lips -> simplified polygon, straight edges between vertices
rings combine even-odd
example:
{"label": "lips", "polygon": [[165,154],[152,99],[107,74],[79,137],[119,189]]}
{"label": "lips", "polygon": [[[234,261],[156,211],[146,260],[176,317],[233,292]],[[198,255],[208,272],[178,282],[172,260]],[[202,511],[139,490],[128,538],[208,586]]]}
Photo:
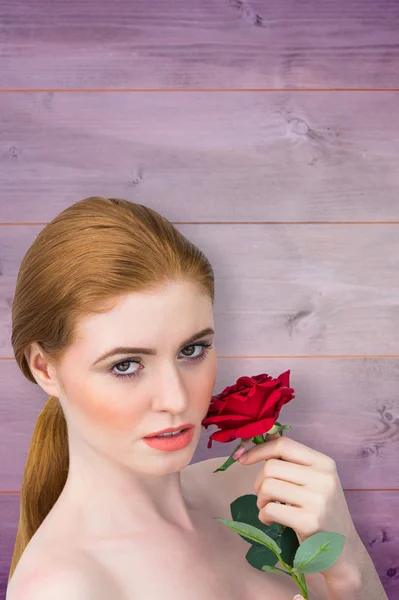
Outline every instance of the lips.
{"label": "lips", "polygon": [[175,432],[184,429],[189,429],[195,426],[191,423],[186,423],[179,426],[168,428],[154,432],[143,437],[148,438],[153,437],[163,433]]}

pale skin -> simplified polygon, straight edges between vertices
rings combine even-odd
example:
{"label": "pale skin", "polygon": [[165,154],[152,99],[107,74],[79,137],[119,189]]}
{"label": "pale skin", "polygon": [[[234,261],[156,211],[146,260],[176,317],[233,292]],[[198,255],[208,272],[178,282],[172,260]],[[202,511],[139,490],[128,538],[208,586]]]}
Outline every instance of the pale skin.
{"label": "pale skin", "polygon": [[[31,371],[46,394],[58,397],[68,422],[70,465],[67,482],[57,502],[26,548],[7,590],[7,600],[103,600],[163,599],[170,600],[253,600],[291,600],[299,591],[297,584],[287,575],[262,572],[250,566],[245,559],[249,544],[213,517],[231,519],[230,502],[243,493],[254,493],[254,486],[262,490],[258,498],[265,503],[268,493],[262,465],[243,466],[238,463],[223,473],[212,473],[228,456],[189,465],[197,446],[216,380],[217,366],[214,334],[209,333],[184,346],[182,342],[205,328],[214,328],[212,301],[193,283],[173,282],[157,293],[135,293],[124,296],[111,311],[84,319],[80,324],[80,338],[69,350],[63,362],[55,367],[47,362],[37,344],[32,344],[27,354]],[[178,451],[166,452],[149,447],[142,438],[150,433],[187,422],[195,424],[194,438],[188,446]],[[150,347],[157,350],[157,356],[117,354],[93,366],[98,357],[116,346]],[[213,343],[202,360],[191,362],[187,359],[204,353],[201,342]],[[266,459],[255,447],[252,457],[254,463]],[[132,378],[117,378],[110,370],[119,374],[141,372]],[[310,591],[309,600],[328,598]],[[313,578],[321,585],[322,575]]]}

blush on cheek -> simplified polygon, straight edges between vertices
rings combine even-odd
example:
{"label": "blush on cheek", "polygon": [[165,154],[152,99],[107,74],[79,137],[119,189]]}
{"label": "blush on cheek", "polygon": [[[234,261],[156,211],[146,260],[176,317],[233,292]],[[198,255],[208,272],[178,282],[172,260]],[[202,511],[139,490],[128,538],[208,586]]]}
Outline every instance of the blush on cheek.
{"label": "blush on cheek", "polygon": [[117,431],[132,431],[132,422],[138,421],[132,414],[131,403],[128,410],[126,406],[118,405],[116,401],[113,402],[110,398],[106,399],[96,398],[92,399],[88,398],[79,404],[79,410],[84,412],[87,419],[94,425],[104,425],[107,429],[111,429]]}
{"label": "blush on cheek", "polygon": [[124,430],[128,431],[132,431],[132,422],[138,422],[138,415],[134,414],[134,405],[131,398],[122,397],[116,398],[98,385],[93,385],[86,382],[86,385],[77,385],[75,380],[73,389],[66,389],[67,403],[71,410],[71,419],[76,420],[77,424],[82,418],[85,422],[83,427],[90,427],[103,426],[108,430],[114,430],[120,432]]}

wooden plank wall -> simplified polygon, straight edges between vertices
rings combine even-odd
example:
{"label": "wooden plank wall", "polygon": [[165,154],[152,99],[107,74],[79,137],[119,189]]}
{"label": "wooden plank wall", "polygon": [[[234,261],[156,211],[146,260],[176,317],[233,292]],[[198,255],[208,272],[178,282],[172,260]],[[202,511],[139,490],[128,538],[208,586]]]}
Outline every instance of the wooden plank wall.
{"label": "wooden plank wall", "polygon": [[[23,378],[14,360],[11,344],[11,306],[19,263],[40,229],[65,207],[90,194],[116,196],[146,204],[165,215],[210,257],[216,273],[215,319],[219,365],[215,393],[243,374],[278,373],[290,367],[297,398],[285,408],[283,422],[292,424],[291,437],[335,458],[353,520],[374,562],[390,600],[399,598],[399,410],[398,393],[399,371],[399,6],[397,0],[267,0],[178,0],[137,2],[133,0],[85,0],[54,3],[49,0],[3,0],[0,9],[0,276],[0,599],[4,598],[19,512],[19,494],[24,463],[34,424],[47,395]],[[192,462],[229,453],[234,444],[205,447],[211,430],[204,432]]]}

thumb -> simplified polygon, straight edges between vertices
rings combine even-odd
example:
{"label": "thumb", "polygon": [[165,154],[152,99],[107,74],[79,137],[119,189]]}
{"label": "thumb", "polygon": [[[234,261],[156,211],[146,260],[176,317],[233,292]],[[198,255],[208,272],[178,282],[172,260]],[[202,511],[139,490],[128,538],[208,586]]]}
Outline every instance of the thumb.
{"label": "thumb", "polygon": [[293,600],[305,600],[303,596],[298,594],[294,596]]}

